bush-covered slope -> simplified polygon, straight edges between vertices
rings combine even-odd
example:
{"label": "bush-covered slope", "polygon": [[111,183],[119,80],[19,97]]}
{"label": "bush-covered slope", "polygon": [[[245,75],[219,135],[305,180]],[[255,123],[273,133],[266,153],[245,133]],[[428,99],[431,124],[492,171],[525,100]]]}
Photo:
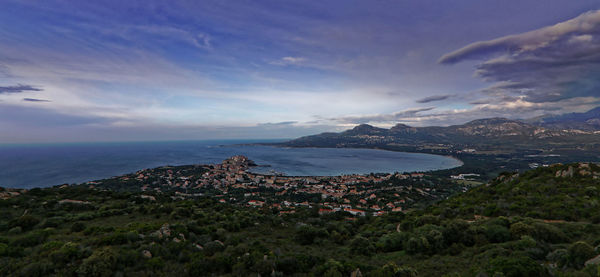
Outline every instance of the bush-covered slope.
{"label": "bush-covered slope", "polygon": [[596,165],[573,164],[536,169],[521,175],[504,174],[490,185],[476,188],[427,208],[406,214],[394,213],[379,217],[352,217],[346,213],[319,215],[318,207],[301,209],[294,214],[278,214],[274,210],[250,208],[218,203],[208,198],[181,200],[169,194],[148,194],[102,191],[80,187],[34,189],[20,195],[0,201],[0,276],[259,276],[352,276],[401,276],[598,276],[598,266],[588,261],[597,256],[600,242],[600,225],[595,223],[598,182]]}
{"label": "bush-covered slope", "polygon": [[524,216],[544,219],[591,222],[600,223],[600,167],[592,163],[578,163],[566,165],[554,165],[531,170],[521,174],[504,173],[488,185],[477,187],[464,194],[455,197],[445,202],[436,209],[442,208],[449,212],[464,215],[501,216]]}

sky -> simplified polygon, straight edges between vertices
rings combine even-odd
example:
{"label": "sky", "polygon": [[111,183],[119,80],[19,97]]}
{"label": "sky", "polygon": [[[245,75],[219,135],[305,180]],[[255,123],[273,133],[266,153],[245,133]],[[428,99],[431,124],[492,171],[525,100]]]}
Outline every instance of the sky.
{"label": "sky", "polygon": [[268,138],[291,138],[327,131],[340,131],[364,123],[387,128],[400,123],[416,126],[446,126],[486,117],[530,118],[542,115],[586,111],[600,105],[600,3],[596,0],[517,0],[323,1],[132,1],[2,0],[0,12],[0,143]]}

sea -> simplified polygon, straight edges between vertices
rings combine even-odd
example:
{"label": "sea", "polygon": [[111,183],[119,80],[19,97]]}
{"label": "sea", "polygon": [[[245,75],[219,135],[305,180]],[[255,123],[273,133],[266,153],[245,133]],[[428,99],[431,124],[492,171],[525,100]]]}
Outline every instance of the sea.
{"label": "sea", "polygon": [[262,142],[272,143],[280,140],[206,140],[202,141],[125,142],[93,143],[23,144],[0,144],[0,187],[21,188],[46,187],[64,184],[74,184],[122,175],[143,169],[169,165],[213,164],[235,155],[245,155],[260,166],[252,169],[256,173],[275,174],[284,174],[290,176],[331,176],[347,174],[360,174],[426,171],[453,168],[462,165],[462,162],[451,157],[418,153],[397,152],[371,149],[339,148],[293,148],[256,145]]}

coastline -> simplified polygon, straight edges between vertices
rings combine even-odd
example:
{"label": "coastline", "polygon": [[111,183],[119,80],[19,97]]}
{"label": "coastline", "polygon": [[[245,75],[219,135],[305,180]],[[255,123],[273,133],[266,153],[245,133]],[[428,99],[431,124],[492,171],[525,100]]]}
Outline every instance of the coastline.
{"label": "coastline", "polygon": [[[32,148],[26,147],[26,156],[19,152],[19,148],[12,147],[9,154],[0,163],[6,164],[4,180],[0,173],[0,186],[10,188],[23,188],[48,187],[65,184],[78,184],[96,180],[114,177],[145,169],[167,166],[176,166],[218,163],[227,158],[238,154],[245,155],[244,151],[257,151],[253,149],[245,149],[245,146],[264,146],[256,155],[262,155],[262,159],[258,158],[260,165],[272,165],[283,160],[272,162],[266,159],[273,155],[284,157],[283,162],[293,161],[286,152],[276,151],[272,154],[263,148],[283,148],[278,146],[252,143],[244,144],[244,148],[237,144],[224,144],[218,141],[212,141],[208,143],[201,141],[179,143],[125,144],[99,144],[87,144],[83,148],[80,143],[75,148],[65,150],[65,145],[47,148],[40,146]],[[446,170],[462,166],[464,162],[455,157],[425,153],[419,153],[373,148],[333,148],[311,147],[311,152],[318,152],[325,151],[324,155],[334,154],[338,159],[344,159],[342,154],[335,154],[340,149],[345,149],[349,151],[377,150],[387,153],[405,153],[410,156],[414,154],[424,157],[434,156],[452,159],[456,163],[432,169],[425,168],[421,170],[396,170],[371,164],[371,169],[365,172],[355,171],[336,174],[296,174],[284,170],[287,176],[339,176],[348,174],[389,173],[398,171],[417,172],[429,172],[439,170]],[[157,153],[152,153],[157,146],[161,147],[165,145],[170,146],[165,149],[159,149]],[[393,158],[384,156],[378,162],[388,164],[383,160]],[[55,155],[52,151],[60,148],[62,152]],[[302,166],[291,163],[286,167]],[[188,146],[199,148],[188,151]],[[300,149],[297,147],[282,147],[289,149]],[[52,162],[52,166],[43,166]],[[299,155],[293,152],[292,157]],[[20,157],[28,156],[29,160]],[[318,164],[312,168],[320,168]],[[170,149],[174,145],[176,149]],[[23,179],[19,182],[21,175]]]}

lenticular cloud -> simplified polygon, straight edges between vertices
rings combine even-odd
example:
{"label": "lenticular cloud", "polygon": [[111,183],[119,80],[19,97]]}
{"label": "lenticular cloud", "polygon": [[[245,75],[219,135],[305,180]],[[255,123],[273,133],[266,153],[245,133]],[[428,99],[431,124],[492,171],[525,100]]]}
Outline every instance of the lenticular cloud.
{"label": "lenticular cloud", "polygon": [[570,20],[550,26],[520,34],[506,36],[487,41],[481,41],[473,43],[441,57],[439,62],[443,64],[452,64],[471,59],[478,59],[483,60],[477,67],[475,74],[483,80],[494,83],[490,87],[481,91],[483,97],[492,97],[496,99],[518,97],[523,101],[531,103],[541,103],[558,102],[578,98],[593,97],[597,99],[600,95],[600,37],[600,10],[587,12]]}

